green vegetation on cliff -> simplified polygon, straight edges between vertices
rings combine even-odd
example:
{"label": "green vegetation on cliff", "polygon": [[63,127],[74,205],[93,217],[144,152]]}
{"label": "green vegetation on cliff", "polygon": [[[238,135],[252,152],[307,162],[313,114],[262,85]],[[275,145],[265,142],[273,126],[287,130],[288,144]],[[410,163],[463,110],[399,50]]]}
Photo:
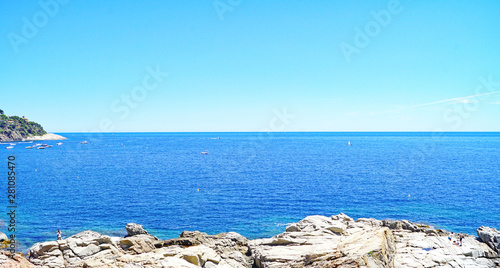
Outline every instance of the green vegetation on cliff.
{"label": "green vegetation on cliff", "polygon": [[23,116],[22,118],[18,116],[6,116],[0,108],[0,141],[13,140],[19,140],[33,136],[39,136],[43,135],[47,133],[39,123],[31,122]]}

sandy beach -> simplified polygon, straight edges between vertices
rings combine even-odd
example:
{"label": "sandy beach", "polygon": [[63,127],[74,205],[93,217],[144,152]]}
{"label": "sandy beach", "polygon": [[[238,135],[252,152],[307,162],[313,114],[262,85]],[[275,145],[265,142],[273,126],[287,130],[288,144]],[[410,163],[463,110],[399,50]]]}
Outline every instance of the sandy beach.
{"label": "sandy beach", "polygon": [[68,139],[64,137],[56,134],[50,133],[48,133],[42,136],[35,136],[29,137],[25,139],[22,140],[24,141],[33,141],[50,140],[63,140]]}

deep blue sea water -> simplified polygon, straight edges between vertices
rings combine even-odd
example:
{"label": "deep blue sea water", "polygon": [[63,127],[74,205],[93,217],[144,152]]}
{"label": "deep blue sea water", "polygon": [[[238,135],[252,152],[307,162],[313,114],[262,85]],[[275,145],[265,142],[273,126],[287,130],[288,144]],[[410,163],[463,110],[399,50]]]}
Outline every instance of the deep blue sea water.
{"label": "deep blue sea water", "polygon": [[[287,224],[315,214],[327,216],[343,212],[354,218],[365,217],[399,219],[430,223],[440,228],[474,234],[476,228],[482,225],[500,228],[500,133],[121,133],[109,134],[61,133],[67,138],[60,147],[56,145],[57,141],[42,142],[55,146],[44,150],[25,149],[29,144],[18,143],[13,149],[5,150],[6,145],[0,145],[1,171],[4,184],[2,226],[0,230],[7,234],[7,156],[16,156],[17,186],[17,236],[23,249],[37,242],[56,239],[56,230],[61,228],[64,237],[89,229],[110,235],[125,235],[125,224],[132,222],[141,224],[152,234],[164,239],[177,237],[184,230],[198,230],[213,234],[221,232],[234,231],[250,238],[269,237],[283,232]],[[79,144],[87,139],[90,144]],[[205,155],[199,153],[206,150],[210,153]]]}

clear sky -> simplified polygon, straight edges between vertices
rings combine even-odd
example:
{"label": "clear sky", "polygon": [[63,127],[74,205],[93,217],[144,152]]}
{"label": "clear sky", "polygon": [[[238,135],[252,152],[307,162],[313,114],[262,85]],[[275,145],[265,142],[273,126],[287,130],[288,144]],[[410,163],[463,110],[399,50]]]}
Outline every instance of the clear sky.
{"label": "clear sky", "polygon": [[500,1],[293,1],[206,0],[198,1],[123,1],[26,0],[0,2],[0,107],[9,115],[23,115],[42,124],[48,132],[122,131],[369,131],[500,131]]}

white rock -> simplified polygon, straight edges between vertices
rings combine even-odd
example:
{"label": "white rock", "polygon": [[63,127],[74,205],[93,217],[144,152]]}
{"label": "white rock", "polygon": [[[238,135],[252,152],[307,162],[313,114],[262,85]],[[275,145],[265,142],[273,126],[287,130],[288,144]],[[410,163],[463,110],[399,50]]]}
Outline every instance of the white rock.
{"label": "white rock", "polygon": [[5,233],[1,232],[0,233],[0,242],[9,241],[9,239]]}
{"label": "white rock", "polygon": [[191,264],[185,260],[173,257],[166,257],[165,259],[159,262],[159,267],[168,268],[199,268],[199,266]]}
{"label": "white rock", "polygon": [[[399,267],[500,267],[500,258],[487,244],[480,242],[473,237],[466,236],[461,247],[453,244],[447,237],[440,236],[432,227],[420,227],[408,221],[381,221],[365,218],[354,221],[345,214],[328,217],[320,216],[310,216],[287,227],[285,232],[274,237],[249,241],[237,233],[224,233],[212,236],[199,232],[184,231],[178,239],[159,241],[150,235],[140,234],[124,238],[109,237],[90,231],[83,232],[65,240],[39,243],[30,248],[30,261],[40,267],[103,267],[188,267],[202,267],[209,268],[218,267],[247,268],[254,262],[254,267],[264,268],[293,267],[369,267],[374,268]],[[248,258],[248,253],[252,254],[252,260]],[[483,227],[482,232],[490,232]],[[435,236],[430,236],[424,230]],[[491,242],[497,242],[492,237]]]}
{"label": "white rock", "polygon": [[128,234],[128,236],[131,236],[143,234],[147,234],[149,233],[145,230],[144,230],[143,226],[138,224],[132,223],[128,223],[126,226],[126,230]]}
{"label": "white rock", "polygon": [[65,267],[64,264],[64,260],[62,258],[58,257],[50,257],[44,261],[44,265],[50,267]]}
{"label": "white rock", "polygon": [[101,249],[100,247],[93,244],[89,244],[88,246],[84,247],[72,247],[71,250],[79,257],[83,259],[84,258],[92,255],[98,253]]}
{"label": "white rock", "polygon": [[500,231],[494,228],[491,228],[482,226],[477,229],[477,233],[480,239],[489,246],[495,251],[500,254]]}

